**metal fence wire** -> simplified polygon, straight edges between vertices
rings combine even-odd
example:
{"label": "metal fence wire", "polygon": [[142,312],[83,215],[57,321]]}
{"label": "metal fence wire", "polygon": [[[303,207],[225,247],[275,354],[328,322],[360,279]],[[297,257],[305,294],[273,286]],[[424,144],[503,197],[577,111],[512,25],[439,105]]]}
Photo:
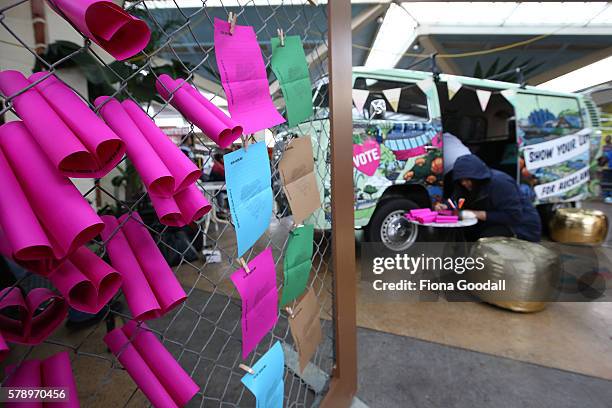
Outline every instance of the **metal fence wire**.
{"label": "metal fence wire", "polygon": [[[200,391],[188,406],[215,407],[255,407],[254,398],[239,381],[245,373],[238,364],[252,365],[279,339],[286,350],[285,383],[285,407],[315,407],[325,394],[334,364],[334,326],[332,308],[333,293],[331,281],[331,241],[328,232],[330,217],[314,217],[315,237],[310,286],[314,288],[321,306],[323,340],[307,369],[299,373],[286,313],[281,310],[278,323],[245,362],[241,359],[240,298],[229,277],[239,267],[234,234],[222,181],[214,183],[213,175],[205,175],[198,183],[207,195],[214,210],[194,225],[183,228],[171,228],[160,224],[139,178],[126,158],[104,179],[73,180],[85,197],[100,213],[122,214],[137,210],[189,297],[184,303],[166,315],[146,323],[200,387]],[[72,32],[77,41],[60,40],[40,43],[36,24],[45,24],[55,12],[39,0],[4,0],[0,3],[1,47],[0,69],[7,69],[13,60],[32,61],[31,71],[50,71],[73,89],[94,109],[92,102],[99,95],[110,95],[121,100],[130,98],[145,108],[159,124],[179,114],[155,93],[154,82],[161,73],[186,78],[204,92],[211,101],[218,102],[224,97],[215,61],[213,39],[213,21],[215,17],[226,19],[230,11],[238,15],[238,24],[254,26],[269,74],[271,94],[279,110],[283,110],[282,95],[270,68],[271,51],[270,40],[281,27],[287,35],[299,35],[303,42],[313,84],[325,82],[327,71],[327,11],[325,5],[314,5],[307,1],[236,1],[152,0],[126,1],[123,6],[133,14],[147,22],[152,32],[151,41],[144,51],[125,62],[113,61],[64,20],[53,21],[66,27],[47,27],[48,31]],[[3,377],[5,366],[33,358],[45,358],[59,351],[69,350],[81,407],[130,407],[149,406],[149,402],[104,344],[102,337],[110,330],[131,318],[120,290],[114,300],[88,326],[63,324],[43,343],[37,346],[11,345],[11,353],[2,366]],[[272,247],[277,269],[277,286],[282,290],[282,262],[292,224],[290,210],[281,190],[278,166],[288,141],[299,135],[309,135],[317,149],[326,149],[329,138],[327,126],[320,126],[327,114],[327,89],[324,85],[319,91],[313,118],[298,129],[281,125],[263,134],[270,151],[274,200],[273,218],[267,231],[244,257],[247,262],[268,246]],[[215,156],[223,153],[190,122],[166,132],[207,174]],[[17,286],[26,292],[35,287],[53,287],[47,279],[12,266],[2,271],[2,286]],[[4,95],[0,114],[5,122],[16,118],[11,97]],[[33,24],[13,17],[17,14],[33,16],[34,42],[23,35]],[[105,243],[99,239],[88,245],[107,261]],[[315,165],[320,180],[328,179],[328,165]],[[87,86],[75,86],[75,73],[86,80]]]}

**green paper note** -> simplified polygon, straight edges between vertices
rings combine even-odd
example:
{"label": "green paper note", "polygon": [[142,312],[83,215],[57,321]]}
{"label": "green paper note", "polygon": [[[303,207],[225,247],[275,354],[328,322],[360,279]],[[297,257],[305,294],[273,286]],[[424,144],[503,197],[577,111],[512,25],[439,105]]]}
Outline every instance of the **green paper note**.
{"label": "green paper note", "polygon": [[279,81],[286,105],[286,113],[288,124],[292,127],[300,123],[309,118],[313,114],[312,95],[312,86],[308,69],[308,66],[302,44],[299,36],[289,36],[285,38],[285,45],[281,47],[279,38],[275,37],[271,39],[272,53],[271,63],[272,69]]}
{"label": "green paper note", "polygon": [[284,280],[282,294],[280,302],[280,308],[299,297],[303,293],[309,280],[310,272],[312,266],[313,244],[314,230],[313,225],[304,225],[293,230],[290,234],[283,262],[284,270]]}

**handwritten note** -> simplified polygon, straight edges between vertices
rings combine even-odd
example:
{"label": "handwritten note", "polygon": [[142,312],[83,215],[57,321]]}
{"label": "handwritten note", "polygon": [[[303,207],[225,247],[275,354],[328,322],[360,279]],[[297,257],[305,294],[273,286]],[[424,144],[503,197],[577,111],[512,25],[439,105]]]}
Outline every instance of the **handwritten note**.
{"label": "handwritten note", "polygon": [[320,321],[320,307],[313,289],[311,287],[293,310],[293,314],[289,319],[290,328],[299,357],[300,370],[303,371],[315,352],[322,339],[322,333]]}
{"label": "handwritten note", "polygon": [[275,325],[278,319],[278,312],[277,308],[278,300],[275,266],[271,248],[269,247],[248,263],[249,274],[242,268],[232,274],[231,279],[240,295],[242,300],[242,355],[245,359],[264,337]]}
{"label": "handwritten note", "polygon": [[312,225],[305,225],[291,231],[288,242],[283,263],[284,269],[284,278],[283,289],[280,304],[281,307],[292,301],[301,295],[304,291],[308,282],[312,265],[314,229]]}
{"label": "handwritten note", "polygon": [[252,367],[254,374],[247,373],[240,381],[256,396],[256,404],[257,408],[283,408],[284,384],[283,376],[284,368],[284,356],[281,344],[278,340]]}
{"label": "handwritten note", "polygon": [[248,146],[248,151],[242,148],[224,156],[226,184],[231,215],[236,232],[239,257],[243,255],[259,238],[267,230],[272,214],[273,195],[271,187],[271,177],[270,166],[265,143],[260,142]]}
{"label": "handwritten note", "polygon": [[299,224],[317,209],[320,208],[321,199],[314,173],[314,163],[311,140],[309,136],[294,139],[288,145],[278,166],[284,192],[287,197],[292,211],[294,224]]}
{"label": "handwritten note", "polygon": [[246,135],[281,124],[286,121],[277,111],[271,99],[265,65],[253,27],[236,25],[233,34],[229,32],[230,26],[228,22],[215,18],[214,27],[214,39],[216,58],[222,84],[226,94],[229,109],[232,119],[241,124]]}
{"label": "handwritten note", "polygon": [[301,41],[299,36],[287,36],[284,41],[284,46],[281,46],[280,38],[271,38],[272,53],[271,62],[272,69],[278,80],[286,103],[287,119],[289,126],[294,126],[309,118],[313,114],[312,93],[312,86],[308,69],[308,66]]}

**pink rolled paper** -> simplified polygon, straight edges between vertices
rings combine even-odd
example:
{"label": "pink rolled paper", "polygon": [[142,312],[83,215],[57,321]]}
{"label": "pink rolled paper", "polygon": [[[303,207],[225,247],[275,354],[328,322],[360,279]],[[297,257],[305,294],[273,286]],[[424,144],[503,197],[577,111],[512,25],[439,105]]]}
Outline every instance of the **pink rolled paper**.
{"label": "pink rolled paper", "polygon": [[95,106],[100,108],[100,114],[115,133],[119,135],[126,145],[127,155],[134,165],[141,177],[146,187],[149,192],[164,197],[170,197],[175,191],[175,180],[171,172],[161,160],[154,149],[128,114],[120,102],[115,99],[105,96],[100,96],[95,101]]}
{"label": "pink rolled paper", "polygon": [[161,197],[151,194],[149,195],[154,208],[162,224],[177,227],[182,227],[201,218],[210,211],[211,206],[207,199],[195,184],[169,198]]}
{"label": "pink rolled paper", "polygon": [[458,216],[444,216],[438,215],[435,220],[436,223],[457,223],[458,221]]}
{"label": "pink rolled paper", "polygon": [[160,306],[142,271],[137,259],[131,249],[122,229],[119,229],[119,224],[116,218],[112,216],[101,216],[106,226],[101,234],[102,239],[107,242],[107,251],[113,267],[119,271],[122,277],[122,288],[125,295],[128,306],[134,318],[138,320],[145,320],[157,317],[159,316]]}
{"label": "pink rolled paper", "polygon": [[109,265],[85,247],[81,247],[66,259],[57,270],[52,273],[49,278],[53,284],[63,296],[72,308],[87,313],[96,314],[111,300],[121,286],[121,275]]}
{"label": "pink rolled paper", "polygon": [[149,400],[154,407],[161,408],[171,408],[178,407],[177,405],[134,346],[121,328],[117,328],[105,335],[104,341],[111,351],[116,357],[137,385]]}
{"label": "pink rolled paper", "polygon": [[128,14],[125,10],[110,1],[102,0],[46,0],[59,14],[64,16],[86,36],[99,45],[119,61],[132,57],[144,49],[150,40],[150,30],[145,22]]}
{"label": "pink rolled paper", "polygon": [[[83,177],[83,163],[90,163],[91,155],[86,148],[40,94],[36,89],[32,88],[13,98],[13,105],[18,115],[23,121],[36,142],[57,170],[70,177]],[[7,70],[0,72],[0,91],[7,97],[11,96],[31,85],[29,81],[18,71]]]}
{"label": "pink rolled paper", "polygon": [[[35,359],[23,361],[19,366],[15,365],[8,365],[5,369],[5,374],[7,378],[3,386],[7,387],[24,388],[36,388],[44,386],[42,381],[41,372],[41,362]],[[5,408],[43,408],[43,402],[22,401],[17,402],[9,402],[5,403]]]}
{"label": "pink rolled paper", "polygon": [[133,253],[138,261],[139,265],[147,280],[161,308],[160,315],[163,315],[185,300],[187,296],[173,272],[164,258],[152,237],[144,225],[138,213],[134,212],[131,215],[125,214],[119,218],[119,222],[123,224],[122,229]]}
{"label": "pink rolled paper", "polygon": [[201,95],[199,91],[182,79],[175,80],[165,74],[161,74],[156,82],[156,89],[162,98],[169,101],[182,115],[197,126],[212,140],[222,148],[226,148],[242,135],[243,128],[224,113],[216,106],[207,99]]}
{"label": "pink rolled paper", "polygon": [[42,361],[40,366],[41,372],[42,385],[45,387],[64,388],[68,390],[68,400],[60,403],[50,403],[44,405],[57,406],[64,408],[79,408],[80,406],[78,394],[68,352],[64,351],[56,354]]}
{"label": "pink rolled paper", "polygon": [[0,225],[10,249],[8,255],[17,261],[30,261],[49,260],[54,258],[53,247],[33,211],[20,185],[4,155],[0,149],[0,184],[4,193],[0,197]]}
{"label": "pink rolled paper", "polygon": [[422,208],[418,209],[413,209],[409,211],[410,215],[415,216],[420,215],[424,215],[433,213],[431,209],[427,208]]}
{"label": "pink rolled paper", "polygon": [[[68,307],[63,298],[47,288],[36,288],[31,290],[25,299],[20,289],[10,287],[0,291],[0,310],[8,308],[17,308],[19,316],[17,320],[0,313],[0,330],[8,341],[22,344],[35,345],[40,343],[48,337],[61,323],[67,315]],[[41,311],[37,310],[45,303],[45,308]]]}
{"label": "pink rolled paper", "polygon": [[47,72],[39,72],[29,76],[29,81],[33,83],[43,78],[42,82],[38,83],[35,88],[87,149],[91,157],[83,157],[83,162],[80,166],[82,173],[81,177],[101,178],[113,169],[121,160],[125,152],[125,144],[89,107],[81,98],[62,82]]}
{"label": "pink rolled paper", "polygon": [[104,226],[101,220],[93,209],[69,179],[59,174],[47,159],[40,148],[32,139],[23,123],[18,121],[4,124],[0,128],[0,147],[14,172],[32,208],[53,246],[55,257],[60,259],[68,255],[98,235]]}
{"label": "pink rolled paper", "polygon": [[175,193],[183,190],[197,181],[201,175],[201,171],[176,145],[153,121],[136,103],[129,99],[120,103],[157,154],[174,178],[175,182]]}
{"label": "pink rolled paper", "polygon": [[196,395],[200,388],[167,350],[154,334],[150,332],[143,323],[139,329],[136,322],[132,320],[126,323],[122,328],[127,338],[129,338],[136,349],[145,362],[172,398],[176,405],[180,407],[184,406]]}
{"label": "pink rolled paper", "polygon": [[4,339],[1,332],[0,333],[0,362],[2,362],[6,357],[10,351],[8,346]]}

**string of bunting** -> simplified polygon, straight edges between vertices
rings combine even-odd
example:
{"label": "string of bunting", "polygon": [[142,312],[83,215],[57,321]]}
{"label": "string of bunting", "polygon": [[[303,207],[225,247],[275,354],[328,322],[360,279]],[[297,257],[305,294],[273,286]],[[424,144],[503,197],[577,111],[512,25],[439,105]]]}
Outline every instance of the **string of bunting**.
{"label": "string of bunting", "polygon": [[[494,90],[487,90],[466,85],[453,78],[451,78],[445,81],[447,88],[449,101],[452,100],[461,89],[465,89],[475,92],[478,98],[482,111],[485,112],[491,97],[497,94],[501,95],[512,104],[517,93],[516,89]],[[427,78],[406,86],[387,89],[381,91],[395,112],[397,112],[402,91],[417,87],[427,94],[433,87],[435,83],[433,78]],[[372,91],[357,89],[352,90],[353,103],[358,110],[362,111],[369,96]]]}

